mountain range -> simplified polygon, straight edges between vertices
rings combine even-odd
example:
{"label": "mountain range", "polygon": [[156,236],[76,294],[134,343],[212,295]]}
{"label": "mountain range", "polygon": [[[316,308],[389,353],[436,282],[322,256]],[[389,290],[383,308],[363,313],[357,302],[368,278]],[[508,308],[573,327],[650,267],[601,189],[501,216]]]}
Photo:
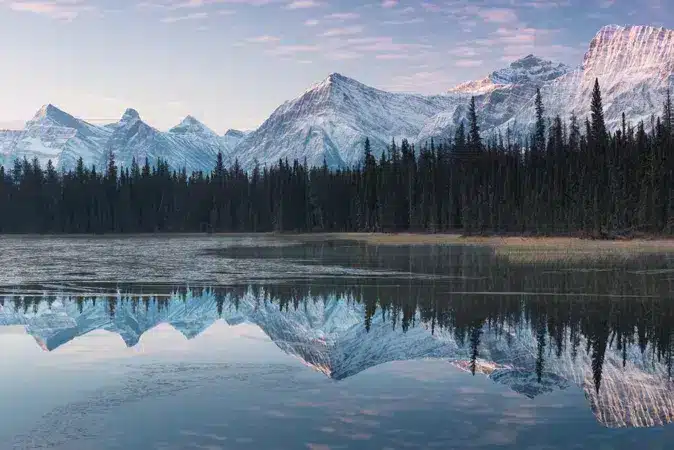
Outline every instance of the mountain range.
{"label": "mountain range", "polygon": [[517,133],[528,131],[535,118],[534,101],[536,90],[541,89],[546,115],[567,119],[573,114],[582,120],[589,115],[590,98],[595,79],[600,81],[607,124],[612,130],[620,126],[623,112],[629,122],[647,121],[661,112],[667,89],[674,89],[674,30],[645,26],[623,26],[609,25],[602,28],[591,41],[583,59],[576,68],[529,55],[481,79],[464,83],[436,95],[425,95],[388,92],[370,87],[335,72],[297,97],[279,106],[260,127],[248,133],[235,130],[219,135],[191,116],[164,133],[142,121],[137,111],[128,108],[118,123],[97,126],[76,118],[51,105],[41,108],[22,130],[0,130],[0,164],[10,166],[16,158],[37,158],[44,165],[50,158],[58,168],[72,169],[80,156],[87,166],[104,164],[110,151],[121,165],[129,166],[133,157],[142,163],[147,156],[152,163],[160,156],[174,168],[210,171],[220,151],[229,165],[238,160],[243,168],[250,169],[256,164],[272,165],[282,159],[306,161],[315,167],[325,162],[332,168],[354,165],[362,159],[364,139],[369,137],[375,156],[385,150],[392,139],[405,139],[418,144],[452,136],[457,126],[466,119],[470,98],[474,96],[483,133],[502,132],[508,127]]}
{"label": "mountain range", "polygon": [[[162,323],[168,323],[188,339],[194,338],[220,319],[233,326],[243,323],[255,324],[282,350],[334,380],[342,380],[378,365],[393,361],[423,359],[445,360],[462,370],[470,371],[471,342],[458,342],[451,331],[440,329],[431,330],[421,320],[418,311],[413,326],[404,331],[400,325],[395,326],[379,312],[373,314],[369,330],[364,326],[365,305],[340,296],[302,300],[296,308],[280,309],[277,304],[263,300],[249,291],[235,298],[221,299],[208,290],[195,290],[182,300],[177,294],[163,303],[147,302],[117,301],[114,315],[110,315],[110,304],[103,297],[96,302],[86,301],[79,305],[74,301],[58,297],[28,309],[14,309],[9,302],[0,305],[0,326],[22,325],[44,350],[52,351],[72,340],[95,330],[105,330],[119,334],[128,346],[136,345],[144,333]],[[557,355],[551,354],[545,361],[539,378],[536,374],[537,337],[530,327],[513,327],[500,331],[484,324],[474,373],[483,375],[521,395],[531,398],[575,386],[582,389],[597,420],[607,427],[643,427],[663,425],[674,421],[674,395],[664,362],[652,359],[650,346],[642,352],[636,344],[626,349],[624,366],[622,351],[612,344],[608,347],[604,356],[600,390],[595,385],[591,355],[581,350],[574,356],[570,340]],[[578,347],[584,348],[586,343],[582,337]]]}

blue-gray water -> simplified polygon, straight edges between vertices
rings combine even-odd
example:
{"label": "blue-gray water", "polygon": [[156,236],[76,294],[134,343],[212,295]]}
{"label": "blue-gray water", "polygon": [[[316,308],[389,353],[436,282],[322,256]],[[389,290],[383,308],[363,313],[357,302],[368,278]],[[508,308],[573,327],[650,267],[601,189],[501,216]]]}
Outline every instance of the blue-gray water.
{"label": "blue-gray water", "polygon": [[313,449],[368,448],[647,449],[669,448],[674,439],[674,391],[670,380],[674,308],[671,304],[673,263],[668,255],[530,264],[509,260],[486,248],[446,247],[373,247],[360,244],[329,243],[301,245],[285,238],[0,238],[0,449],[27,448],[88,449]]}

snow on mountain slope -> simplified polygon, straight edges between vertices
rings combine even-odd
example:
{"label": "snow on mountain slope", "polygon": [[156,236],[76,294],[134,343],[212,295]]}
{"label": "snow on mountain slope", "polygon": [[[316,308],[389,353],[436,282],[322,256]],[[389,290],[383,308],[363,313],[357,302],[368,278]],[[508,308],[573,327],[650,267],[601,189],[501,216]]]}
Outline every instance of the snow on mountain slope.
{"label": "snow on mountain slope", "polygon": [[219,136],[192,116],[188,116],[179,124],[167,132],[159,131],[142,121],[137,111],[130,109],[126,110],[120,121],[103,126],[96,126],[76,118],[51,105],[47,105],[40,109],[33,119],[27,122],[23,131],[0,131],[0,164],[10,167],[15,159],[37,157],[44,168],[50,158],[56,167],[68,169],[74,168],[79,157],[83,158],[85,165],[90,166],[94,164],[100,167],[106,163],[107,156],[112,150],[118,163],[123,166],[130,166],[133,158],[142,164],[147,157],[153,165],[159,157],[168,161],[173,168],[187,167],[188,172],[196,170],[210,171],[214,167],[218,151],[222,152],[226,160],[241,139],[240,135]]}
{"label": "snow on mountain slope", "polygon": [[93,125],[72,116],[50,104],[42,107],[26,125],[24,130],[0,132],[0,152],[3,156],[1,162],[7,165],[11,165],[14,159],[22,159],[26,157],[29,161],[36,157],[44,168],[50,158],[56,168],[67,167],[73,167],[80,156],[86,160],[98,162],[102,156],[105,143],[110,135],[109,131],[104,128]]}
{"label": "snow on mountain slope", "polygon": [[[451,332],[436,329],[434,334],[416,317],[416,324],[404,332],[379,311],[373,315],[369,333],[364,326],[364,306],[347,298],[308,299],[280,311],[278,304],[263,300],[264,294],[257,297],[250,292],[236,297],[218,297],[208,290],[191,292],[184,301],[176,296],[160,304],[154,301],[116,302],[114,318],[110,316],[110,303],[101,299],[94,304],[89,301],[83,303],[81,313],[76,302],[57,299],[50,306],[44,302],[35,309],[15,309],[9,301],[0,307],[0,325],[23,325],[43,349],[51,351],[71,340],[95,330],[103,330],[118,333],[129,346],[136,345],[143,333],[163,323],[169,324],[189,339],[199,335],[220,317],[218,309],[221,304],[222,317],[230,326],[246,322],[257,325],[283,351],[295,356],[311,367],[337,380],[353,376],[367,369],[390,361],[429,358],[447,360],[464,371],[470,371],[470,343],[459,344]],[[486,325],[482,330],[476,371],[520,394],[532,398],[575,385],[582,389],[597,420],[608,427],[639,427],[661,425],[674,421],[674,396],[664,362],[653,361],[650,346],[642,354],[637,345],[629,346],[624,367],[621,352],[613,346],[607,348],[603,364],[601,388],[598,393],[593,377],[591,354],[584,352],[586,341],[581,339],[578,354],[573,356],[570,340],[564,345],[560,356],[546,352],[540,384],[536,375],[537,338],[529,327],[509,328],[500,333]]]}
{"label": "snow on mountain slope", "polygon": [[546,82],[551,81],[571,71],[571,68],[561,63],[545,60],[531,54],[515,61],[505,68],[493,72],[485,78],[478,80],[466,82],[448,90],[449,93],[456,94],[474,95],[476,96],[486,94],[496,89],[516,84],[529,84],[540,85]]}
{"label": "snow on mountain slope", "polygon": [[[544,85],[541,89],[546,115],[552,117],[558,115],[567,119],[572,113],[582,119],[589,116],[590,101],[595,79],[599,80],[607,126],[613,130],[620,126],[622,112],[633,125],[642,120],[649,124],[651,115],[661,115],[667,88],[674,89],[674,30],[645,26],[634,26],[626,27],[611,25],[602,28],[592,40],[580,67]],[[533,97],[511,121],[525,126],[534,122]]]}
{"label": "snow on mountain slope", "polygon": [[479,80],[464,83],[441,95],[429,96],[386,92],[334,73],[299,96],[279,106],[259,128],[249,133],[232,130],[220,137],[190,116],[168,132],[161,132],[144,123],[133,109],[128,111],[119,123],[98,127],[77,119],[50,105],[46,106],[20,131],[0,131],[0,164],[11,165],[12,159],[38,157],[43,164],[50,158],[60,167],[71,168],[80,155],[88,165],[104,163],[106,154],[112,149],[122,164],[129,165],[133,156],[142,161],[146,156],[153,162],[158,157],[166,158],[174,168],[186,166],[188,170],[211,170],[219,150],[230,164],[237,158],[244,168],[251,169],[255,163],[274,165],[281,159],[306,161],[311,165],[322,165],[324,161],[332,168],[356,164],[362,160],[365,137],[370,137],[374,156],[379,156],[393,138],[419,144],[452,136],[456,128],[466,116],[471,96],[475,96],[481,129],[486,134],[509,126],[519,131],[527,130],[534,121],[534,100],[536,89],[541,89],[547,117],[559,115],[566,119],[573,113],[582,120],[588,115],[592,89],[596,78],[600,80],[607,123],[611,129],[618,128],[623,111],[630,122],[649,121],[652,114],[660,115],[667,87],[674,90],[674,30],[644,26],[623,27],[612,25],[601,29],[591,42],[582,63],[573,70],[565,65],[529,55]]}
{"label": "snow on mountain slope", "polygon": [[224,141],[211,130],[191,116],[187,117],[178,125],[167,132],[161,132],[142,121],[137,111],[128,108],[118,123],[107,126],[113,132],[106,146],[106,153],[112,151],[120,164],[127,166],[131,164],[133,157],[141,164],[147,157],[152,165],[159,158],[167,160],[172,167],[177,168],[185,167],[189,173],[193,171],[201,170],[210,171],[214,167],[218,151],[222,151],[225,156],[231,152],[225,147]]}
{"label": "snow on mountain slope", "polygon": [[244,167],[250,168],[256,159],[260,164],[275,164],[280,159],[305,160],[312,165],[322,165],[324,158],[329,166],[336,167],[355,164],[362,158],[365,138],[370,137],[373,153],[378,156],[394,137],[398,140],[405,138],[415,141],[425,122],[440,112],[456,107],[450,96],[431,96],[391,93],[372,88],[339,74],[333,73],[321,82],[313,86],[298,97],[281,105],[259,128],[246,136],[236,150],[236,154]]}

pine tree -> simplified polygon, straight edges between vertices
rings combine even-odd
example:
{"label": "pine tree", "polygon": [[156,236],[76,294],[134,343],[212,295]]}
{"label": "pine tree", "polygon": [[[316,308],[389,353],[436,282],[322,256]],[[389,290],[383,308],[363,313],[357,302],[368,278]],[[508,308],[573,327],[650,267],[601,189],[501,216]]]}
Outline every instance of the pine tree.
{"label": "pine tree", "polygon": [[536,119],[535,123],[534,148],[540,155],[545,149],[545,137],[546,129],[545,124],[544,109],[540,89],[539,87],[536,92],[535,103],[535,111]]}
{"label": "pine tree", "polygon": [[478,123],[478,119],[476,110],[475,97],[471,97],[468,115],[469,122],[469,126],[468,145],[473,152],[478,152],[482,150],[482,142],[480,134],[480,129]]}

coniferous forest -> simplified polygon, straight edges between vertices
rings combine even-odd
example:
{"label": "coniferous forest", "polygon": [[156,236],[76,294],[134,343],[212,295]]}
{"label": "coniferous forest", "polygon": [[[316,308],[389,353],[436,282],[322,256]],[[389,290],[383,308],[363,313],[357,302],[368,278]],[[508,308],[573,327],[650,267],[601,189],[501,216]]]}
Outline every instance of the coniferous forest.
{"label": "coniferous forest", "polygon": [[597,81],[591,100],[591,117],[547,118],[539,91],[536,100],[536,121],[533,133],[523,137],[508,129],[503,133],[481,136],[475,102],[472,98],[467,123],[459,125],[453,138],[416,148],[405,140],[392,143],[383,155],[372,154],[368,139],[364,145],[364,160],[359,167],[331,170],[327,166],[312,168],[301,162],[280,161],[273,167],[256,167],[247,173],[237,164],[226,168],[220,154],[211,173],[174,171],[164,161],[134,161],[130,167],[118,167],[111,152],[106,168],[85,167],[81,159],[74,171],[60,172],[50,163],[44,169],[37,161],[17,160],[11,169],[0,168],[0,233],[81,233],[326,231],[395,231],[489,233],[582,233],[602,237],[640,233],[674,234],[674,117],[669,93],[661,111],[654,111],[650,123],[629,124],[624,120],[619,130],[610,132],[604,120],[600,88]]}

